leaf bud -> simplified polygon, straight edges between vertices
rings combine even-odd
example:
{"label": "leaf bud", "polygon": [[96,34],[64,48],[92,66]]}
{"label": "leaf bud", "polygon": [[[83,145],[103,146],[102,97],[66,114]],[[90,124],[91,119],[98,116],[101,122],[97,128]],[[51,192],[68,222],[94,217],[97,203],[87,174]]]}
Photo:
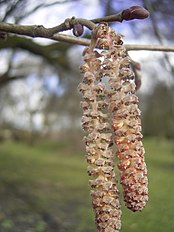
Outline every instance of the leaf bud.
{"label": "leaf bud", "polygon": [[148,17],[149,15],[149,11],[144,8],[140,6],[133,6],[127,9],[122,11],[122,20],[127,20],[125,21],[136,19],[144,19]]}
{"label": "leaf bud", "polygon": [[74,24],[73,27],[73,34],[77,37],[81,36],[83,33],[84,29],[82,24],[78,22]]}

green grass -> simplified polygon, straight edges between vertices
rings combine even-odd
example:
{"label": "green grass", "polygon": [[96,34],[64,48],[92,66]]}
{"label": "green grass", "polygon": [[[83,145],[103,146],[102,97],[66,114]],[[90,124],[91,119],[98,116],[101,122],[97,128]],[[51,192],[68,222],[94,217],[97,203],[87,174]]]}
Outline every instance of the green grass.
{"label": "green grass", "polygon": [[173,174],[174,176],[174,145],[173,141],[155,140],[145,140],[146,156],[146,160],[148,168],[149,186],[149,201],[147,207],[140,213],[130,213],[125,209],[123,213],[123,224],[122,231],[127,232],[136,232],[140,231],[144,232],[146,231],[161,232],[169,232],[174,231],[174,195]]}
{"label": "green grass", "polygon": [[[32,146],[20,143],[5,142],[0,144],[0,232],[71,232],[95,232],[96,230],[94,223],[93,213],[90,200],[88,182],[88,177],[86,173],[86,164],[83,153],[72,151],[62,142],[57,144],[52,142],[42,143]],[[147,207],[140,213],[133,213],[125,208],[123,201],[122,232],[144,232],[148,231],[159,232],[170,232],[174,231],[174,186],[173,182],[174,168],[174,145],[173,141],[150,139],[146,139],[144,142],[146,150],[146,160],[148,168],[149,178],[149,201]]]}

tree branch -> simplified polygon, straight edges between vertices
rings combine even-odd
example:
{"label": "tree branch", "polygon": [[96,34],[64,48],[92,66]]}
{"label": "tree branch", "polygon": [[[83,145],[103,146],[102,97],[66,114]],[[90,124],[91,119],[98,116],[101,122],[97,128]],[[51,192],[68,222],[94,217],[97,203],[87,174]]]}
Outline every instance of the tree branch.
{"label": "tree branch", "polygon": [[[125,46],[128,51],[132,51],[134,50],[138,51],[138,50],[155,51],[172,52],[174,52],[174,46],[156,45],[143,45],[127,44]],[[81,45],[84,46],[88,46],[90,43],[90,39],[82,38],[75,38],[77,37],[61,34],[56,34],[51,38],[54,40],[64,42],[75,44]]]}
{"label": "tree branch", "polygon": [[[0,31],[8,33],[12,33],[20,35],[28,36],[33,38],[38,37],[46,38],[57,41],[64,42],[86,46],[89,45],[90,41],[89,39],[82,38],[78,38],[74,36],[66,35],[60,32],[72,29],[74,29],[77,23],[81,25],[82,27],[85,26],[92,30],[95,26],[96,23],[105,22],[111,22],[115,21],[122,22],[123,20],[142,19],[147,18],[148,16],[148,11],[141,7],[137,6],[133,6],[117,14],[95,19],[90,20],[79,18],[72,17],[67,19],[62,23],[61,24],[51,28],[46,28],[42,25],[20,25],[16,24],[4,23],[5,22],[0,23]],[[174,47],[150,45],[126,45],[127,50],[143,50],[174,52]],[[77,33],[73,33],[77,36],[79,34]]]}
{"label": "tree branch", "polygon": [[[60,65],[66,69],[69,69],[69,66],[67,62],[65,62],[65,59],[66,53],[68,49],[71,45],[67,44],[53,43],[49,45],[43,45],[39,44],[32,40],[33,39],[23,37],[15,36],[8,36],[8,37],[4,42],[0,41],[0,50],[3,49],[7,49],[9,48],[14,49],[18,48],[26,50],[45,59],[48,63],[55,66],[59,66]],[[55,54],[55,50],[59,52]]]}
{"label": "tree branch", "polygon": [[96,23],[105,22],[111,22],[116,21],[121,22],[124,20],[143,19],[148,17],[149,16],[149,12],[145,9],[142,7],[137,6],[133,6],[114,15],[107,16],[100,18],[89,20],[81,18],[77,18],[73,17],[71,18],[67,18],[64,22],[57,26],[50,28],[46,28],[42,25],[26,25],[28,26],[14,24],[4,23],[5,22],[0,23],[0,30],[1,30],[8,33],[12,33],[29,36],[32,37],[41,37],[53,39],[51,38],[54,34],[67,30],[74,29],[74,26],[78,23],[89,28],[89,29],[93,29],[94,28]]}
{"label": "tree branch", "polygon": [[121,13],[118,14],[109,16],[108,16],[101,18],[100,18],[89,20],[81,18],[79,18],[75,19],[75,17],[69,18],[67,18],[64,22],[57,26],[50,28],[46,28],[42,25],[20,25],[16,24],[4,23],[5,22],[0,23],[0,30],[9,33],[13,33],[21,35],[24,35],[32,37],[41,37],[48,38],[52,39],[52,36],[57,33],[68,30],[72,29],[75,23],[76,24],[78,22],[87,27],[90,29],[94,29],[92,28],[95,27],[95,23],[98,23],[103,21],[107,22],[118,21],[120,22],[124,20],[121,17]]}
{"label": "tree branch", "polygon": [[[27,35],[31,37],[41,37],[51,39],[57,41],[80,45],[87,46],[90,44],[90,39],[83,38],[79,38],[72,36],[59,33],[52,35],[54,36],[49,36],[49,29],[47,29],[42,26],[37,25],[35,26],[24,26],[12,24],[2,23],[0,23],[0,30],[4,29],[3,31],[9,32],[22,35]],[[125,46],[128,51],[133,50],[144,50],[157,51],[174,52],[174,46],[154,45],[125,45]]]}
{"label": "tree branch", "polygon": [[6,73],[1,76],[0,77],[0,88],[1,88],[8,83],[12,81],[24,78],[25,76],[20,75],[14,76],[9,76],[8,73]]}

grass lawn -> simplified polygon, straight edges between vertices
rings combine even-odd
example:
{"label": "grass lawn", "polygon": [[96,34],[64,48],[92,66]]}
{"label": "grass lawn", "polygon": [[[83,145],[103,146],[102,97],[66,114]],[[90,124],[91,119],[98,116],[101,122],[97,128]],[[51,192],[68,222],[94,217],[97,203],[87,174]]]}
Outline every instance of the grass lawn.
{"label": "grass lawn", "polygon": [[[20,143],[5,142],[0,144],[0,232],[82,232],[95,232],[96,230],[94,223],[91,201],[89,194],[88,179],[86,172],[86,164],[83,153],[72,150],[67,148],[66,144],[60,143],[43,143],[32,146]],[[133,213],[125,208],[123,201],[122,232],[170,232],[174,231],[174,141],[151,139],[145,139],[144,142],[146,150],[146,159],[149,175],[149,201],[147,207],[140,213]]]}

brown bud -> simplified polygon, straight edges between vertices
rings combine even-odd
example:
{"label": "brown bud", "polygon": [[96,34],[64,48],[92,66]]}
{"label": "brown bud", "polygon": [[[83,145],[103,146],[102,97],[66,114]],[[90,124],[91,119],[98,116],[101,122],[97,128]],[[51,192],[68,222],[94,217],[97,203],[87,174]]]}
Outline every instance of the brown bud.
{"label": "brown bud", "polygon": [[77,37],[81,36],[83,33],[84,29],[82,24],[78,22],[74,24],[73,27],[73,34]]}
{"label": "brown bud", "polygon": [[128,20],[139,19],[144,19],[148,17],[149,15],[149,11],[142,7],[138,6],[133,6],[127,9],[122,11],[122,18],[123,20],[127,20],[128,22]]}

